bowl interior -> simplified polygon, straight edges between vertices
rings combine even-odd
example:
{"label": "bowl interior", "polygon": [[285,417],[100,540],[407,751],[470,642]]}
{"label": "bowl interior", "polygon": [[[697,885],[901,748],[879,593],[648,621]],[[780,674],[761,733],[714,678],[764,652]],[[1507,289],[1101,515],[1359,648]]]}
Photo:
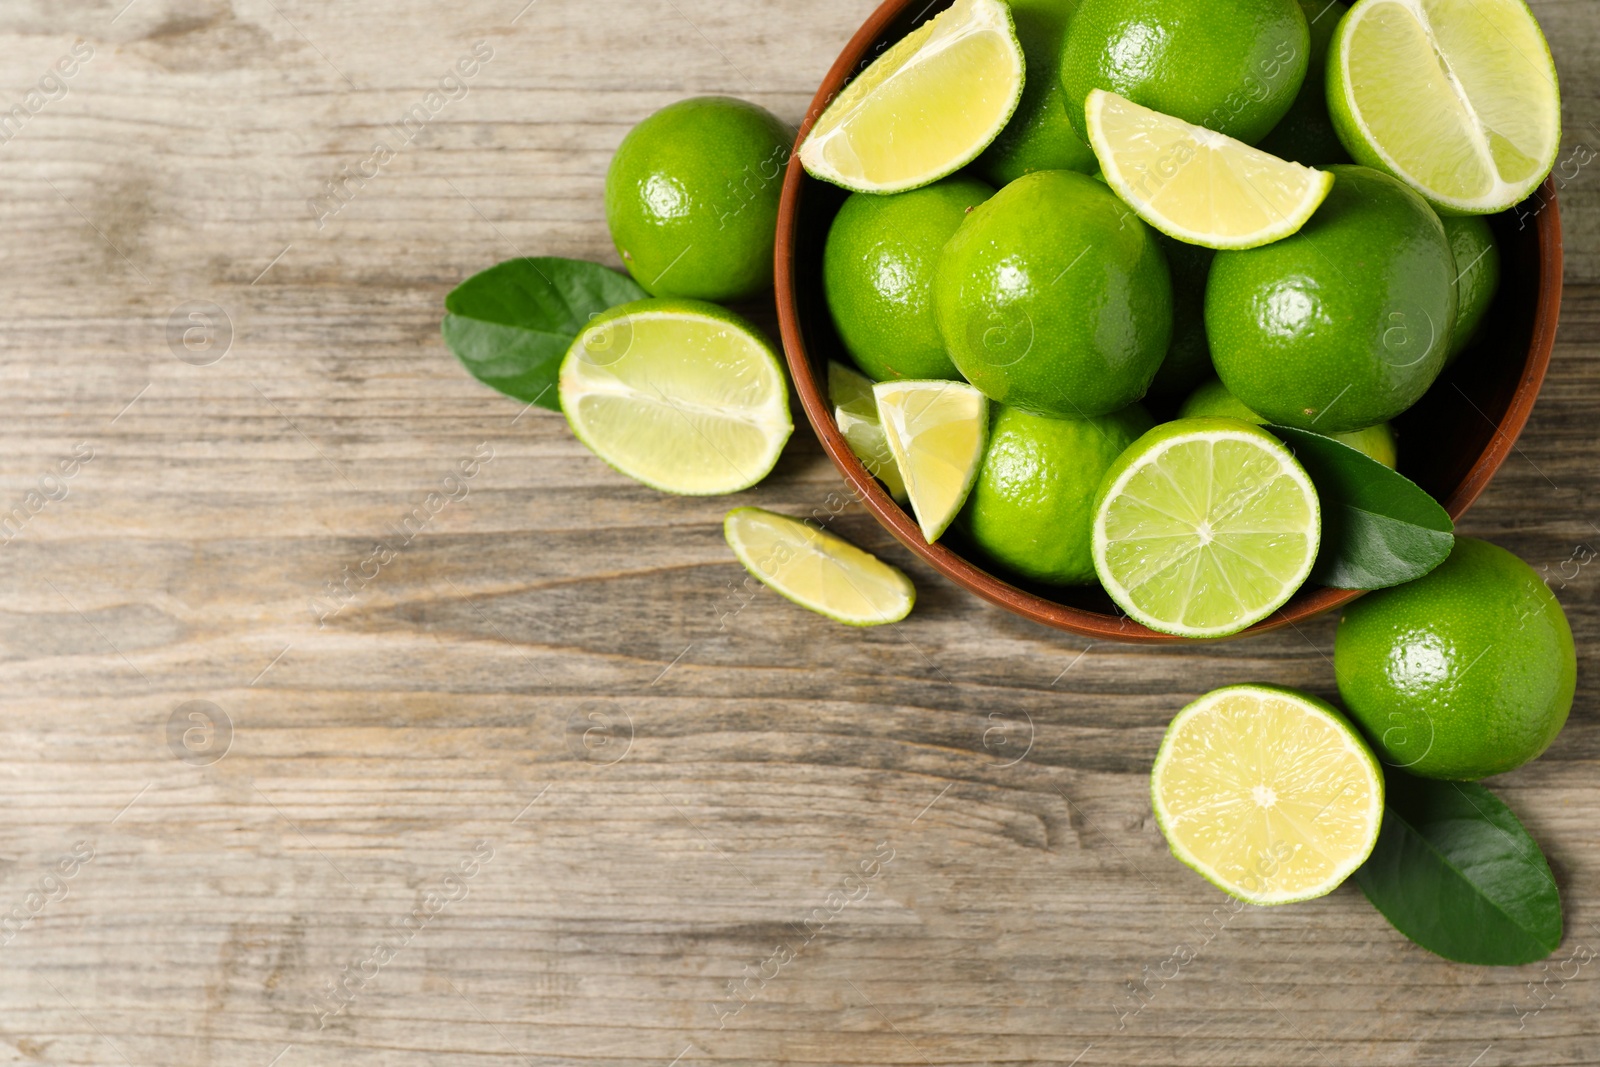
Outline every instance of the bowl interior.
{"label": "bowl interior", "polygon": [[[1561,248],[1558,207],[1549,181],[1528,202],[1489,220],[1500,246],[1503,280],[1477,342],[1443,373],[1426,396],[1393,423],[1399,440],[1399,468],[1459,519],[1508,455],[1539,391],[1552,347],[1561,289]],[[802,406],[827,451],[865,504],[898,539],[952,580],[991,601],[1044,624],[1097,638],[1140,641],[1181,640],[1153,632],[1125,617],[1105,593],[1097,587],[1065,588],[1036,584],[1009,573],[988,570],[982,554],[963,541],[955,526],[937,545],[924,543],[910,514],[891,499],[852,454],[834,422],[825,384],[828,359],[852,363],[833,325],[822,289],[822,254],[829,228],[848,192],[806,175],[796,155],[789,163],[779,220],[777,278],[779,312],[785,350]],[[889,0],[861,28],[828,74],[799,133],[802,140],[831,97],[888,46],[948,6],[950,1]],[[1281,611],[1244,633],[1281,627],[1346,603],[1359,593],[1316,587],[1301,590]],[[1173,417],[1175,405],[1146,399],[1157,420]]]}

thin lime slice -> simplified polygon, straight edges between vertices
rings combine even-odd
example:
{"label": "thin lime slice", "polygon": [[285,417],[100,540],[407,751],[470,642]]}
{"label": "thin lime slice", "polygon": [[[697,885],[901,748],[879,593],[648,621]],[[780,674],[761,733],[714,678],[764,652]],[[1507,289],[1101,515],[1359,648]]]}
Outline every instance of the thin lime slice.
{"label": "thin lime slice", "polygon": [[1457,215],[1499,212],[1526,198],[1550,172],[1559,153],[1561,118],[1557,74],[1545,39],[1534,16],[1522,0],[1361,0],[1342,18],[1329,51],[1328,109],[1340,139],[1358,162],[1387,171],[1408,183],[1436,206]]}
{"label": "thin lime slice", "polygon": [[905,483],[906,491],[926,542],[933,543],[943,534],[966,500],[982,462],[988,435],[988,400],[972,385],[944,380],[898,380],[878,383],[873,387],[889,447]]}
{"label": "thin lime slice", "polygon": [[1188,637],[1209,638],[1231,635],[1269,616],[1292,596],[1309,576],[1320,541],[1320,509],[1316,488],[1284,443],[1263,430],[1233,418],[1193,418],[1158,425],[1129,447],[1113,464],[1099,490],[1093,532],[1095,570],[1107,592],[1134,620],[1156,630]]}
{"label": "thin lime slice", "polygon": [[1214,249],[1250,249],[1296,233],[1322,203],[1334,181],[1333,175],[1282,159],[1208,129],[1139,105],[1113,93],[1095,88],[1086,99],[1086,118],[1091,142],[1109,185],[1146,222],[1177,240]]}
{"label": "thin lime slice", "polygon": [[836,424],[855,455],[873,476],[883,482],[893,498],[902,503],[908,502],[905,484],[891,451],[878,412],[872,380],[836,361],[829,361],[829,399],[836,405],[835,416]]}
{"label": "thin lime slice", "polygon": [[1376,759],[1360,735],[1332,707],[1314,697],[1277,687],[1241,685],[1215,690],[1185,707],[1170,723],[1152,770],[1151,791],[1154,816],[1174,855],[1224,891],[1253,904],[1270,905],[1306,900],[1330,893],[1365,861],[1377,841],[1383,813],[1384,781]]}
{"label": "thin lime slice", "polygon": [[800,148],[800,160],[811,175],[856,191],[882,193],[903,191],[928,184],[970,163],[998,136],[1017,107],[1024,84],[1024,60],[1007,5],[999,0],[956,0],[955,4],[896,43],[851,82],[826,108]]}
{"label": "thin lime slice", "polygon": [[910,612],[915,600],[915,589],[904,573],[841,539],[792,518],[748,506],[728,513],[723,526],[726,540],[746,569],[765,585],[803,607],[850,626],[871,626],[900,621]]}
{"label": "thin lime slice", "polygon": [[749,322],[712,304],[688,300],[656,299],[625,304],[597,316],[569,348],[558,379],[562,408],[576,437],[616,470],[658,490],[689,495],[718,495],[750,488],[770,472],[792,431],[784,373],[771,346]]}

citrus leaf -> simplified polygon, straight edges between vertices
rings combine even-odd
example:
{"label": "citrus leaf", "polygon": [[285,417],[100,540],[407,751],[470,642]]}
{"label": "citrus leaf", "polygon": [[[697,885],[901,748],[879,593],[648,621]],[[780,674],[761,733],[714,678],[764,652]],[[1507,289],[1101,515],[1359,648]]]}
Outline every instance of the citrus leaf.
{"label": "citrus leaf", "polygon": [[1458,962],[1485,965],[1518,965],[1546,958],[1560,945],[1563,927],[1559,892],[1543,853],[1507,806],[1479,783],[1422,780],[1387,768],[1386,808],[1379,839],[1371,857],[1353,876],[1373,905],[1405,936],[1430,952]]}
{"label": "citrus leaf", "polygon": [[1287,442],[1318,488],[1322,513],[1322,544],[1311,580],[1336,588],[1372,590],[1402,584],[1422,577],[1445,560],[1453,547],[1453,524],[1447,512],[1415,483],[1354,448],[1326,436],[1294,428],[1270,426],[1266,429]]}
{"label": "citrus leaf", "polygon": [[474,377],[509,396],[559,411],[557,379],[561,362],[572,341],[593,316],[614,306],[649,296],[630,278],[595,263],[552,257],[511,259],[467,279],[446,296],[442,331],[446,344]]}

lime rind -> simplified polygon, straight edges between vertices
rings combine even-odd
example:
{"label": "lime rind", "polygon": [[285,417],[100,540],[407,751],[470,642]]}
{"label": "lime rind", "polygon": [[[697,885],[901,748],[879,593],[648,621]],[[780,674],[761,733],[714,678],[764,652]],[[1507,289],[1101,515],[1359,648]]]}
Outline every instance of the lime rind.
{"label": "lime rind", "polygon": [[887,439],[924,539],[931,545],[940,538],[960,511],[977,480],[988,439],[989,418],[988,401],[975,387],[963,382],[903,379],[878,383],[873,387]]}
{"label": "lime rind", "polygon": [[622,305],[599,315],[577,337],[563,359],[558,382],[562,409],[576,438],[616,471],[658,490],[683,495],[722,495],[753,487],[773,469],[792,431],[785,374],[774,349],[750,322],[715,305],[686,299],[650,299]]}
{"label": "lime rind", "polygon": [[1219,250],[1244,250],[1268,244],[1300,231],[1326,197],[1334,182],[1332,174],[1279,158],[1230,137],[1134,103],[1114,93],[1096,89],[1089,93],[1085,107],[1089,138],[1108,185],[1148,224],[1178,241]]}
{"label": "lime rind", "polygon": [[[830,102],[799,148],[801,163],[811,176],[862,193],[895,193],[921,187],[954,173],[978,157],[1002,132],[1020,103],[1024,81],[1024,58],[1008,5],[998,0],[957,0],[954,5],[891,46]],[[991,85],[987,76],[974,76],[973,59],[991,68],[982,74],[1000,76],[1000,84]],[[948,102],[931,99],[939,91],[949,95]]]}
{"label": "lime rind", "polygon": [[[1192,638],[1218,638],[1235,634],[1266,618],[1287,602],[1309,577],[1320,545],[1322,512],[1314,484],[1288,448],[1273,435],[1234,418],[1196,418],[1162,424],[1137,441],[1114,463],[1097,495],[1092,544],[1096,573],[1107,593],[1134,620],[1156,631]],[[1129,491],[1137,478],[1140,496]]]}
{"label": "lime rind", "polygon": [[[1332,43],[1327,75],[1329,113],[1339,138],[1357,162],[1399,177],[1445,214],[1492,214],[1506,209],[1528,197],[1552,170],[1560,151],[1561,122],[1558,74],[1541,28],[1523,0],[1359,0],[1341,20]],[[1352,76],[1351,65],[1358,62],[1371,68]],[[1505,169],[1521,169],[1509,181]]]}
{"label": "lime rind", "polygon": [[795,519],[757,508],[748,507],[732,510],[724,519],[724,537],[747,572],[791,602],[845,625],[864,627],[889,624],[903,620],[915,605],[915,587],[902,571],[832,534]]}
{"label": "lime rind", "polygon": [[[1344,716],[1327,703],[1296,691],[1265,685],[1235,685],[1208,693],[1183,708],[1169,725],[1151,771],[1151,800],[1154,817],[1175,857],[1228,894],[1257,906],[1295,903],[1326,895],[1349,877],[1371,854],[1381,827],[1385,792],[1383,773],[1369,746]],[[1268,767],[1266,744],[1248,745],[1251,740],[1216,736],[1234,725],[1217,713],[1254,704],[1257,714],[1239,716],[1250,727],[1298,714],[1306,740],[1322,742],[1309,751],[1278,751],[1281,768]],[[1234,795],[1214,798],[1209,806],[1194,805],[1205,817],[1190,830],[1189,812],[1173,810],[1179,778],[1187,770],[1215,794],[1225,785],[1237,785]],[[1318,853],[1302,851],[1319,843],[1326,848],[1341,829],[1345,832],[1342,853],[1331,858],[1322,874],[1293,883],[1289,875],[1315,863]],[[1270,839],[1259,843],[1253,861],[1226,863],[1220,846],[1236,846],[1258,828]],[[1332,812],[1327,835],[1311,829]],[[1192,745],[1191,731],[1213,729]],[[1243,812],[1230,830],[1227,816]],[[1328,774],[1336,765],[1343,774]],[[1212,860],[1199,854],[1211,850]]]}

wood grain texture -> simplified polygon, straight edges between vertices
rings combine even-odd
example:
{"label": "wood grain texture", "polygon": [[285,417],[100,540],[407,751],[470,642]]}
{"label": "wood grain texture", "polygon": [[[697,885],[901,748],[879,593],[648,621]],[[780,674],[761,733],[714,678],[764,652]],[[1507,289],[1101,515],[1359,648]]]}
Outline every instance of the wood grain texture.
{"label": "wood grain texture", "polygon": [[[668,498],[627,482],[586,454],[554,414],[520,407],[469,380],[437,338],[442,295],[464,276],[517,252],[614,260],[600,212],[603,168],[627,127],[654,108],[691,93],[734,92],[795,121],[867,2],[719,5],[708,0],[319,3],[293,0],[9,0],[0,7],[0,112],[83,40],[94,54],[0,151],[0,279],[8,301],[0,344],[0,515],[21,514],[0,554],[0,1061],[66,1064],[254,1065],[1084,1064],[1600,1064],[1597,968],[1558,962],[1600,944],[1600,826],[1591,813],[1600,747],[1600,564],[1565,568],[1578,545],[1599,545],[1600,164],[1579,168],[1562,193],[1571,288],[1550,382],[1518,451],[1462,526],[1550,567],[1579,639],[1581,691],[1570,724],[1547,757],[1493,784],[1545,845],[1567,900],[1568,942],[1548,968],[1461,968],[1409,946],[1351,886],[1303,907],[1238,910],[1170,857],[1149,817],[1147,769],[1170,714],[1205,689],[1255,678],[1333,695],[1331,620],[1245,642],[1179,649],[1087,645],[993,610],[935,578],[853,506],[832,527],[911,572],[921,600],[907,623],[868,632],[840,628],[745,584],[718,531],[729,501]],[[307,204],[481,40],[494,56],[413,142],[320,228]],[[1600,146],[1599,25],[1589,0],[1534,0],[1565,81],[1568,147]],[[799,514],[835,512],[842,482],[803,430],[770,480],[738,501]],[[188,701],[210,701],[232,724],[227,755],[202,766],[176,757],[168,722]],[[342,605],[319,598],[420,506],[426,527]],[[184,363],[168,341],[175,308],[218,305],[231,326]],[[429,504],[462,460],[487,447],[494,455],[447,505]]]}

